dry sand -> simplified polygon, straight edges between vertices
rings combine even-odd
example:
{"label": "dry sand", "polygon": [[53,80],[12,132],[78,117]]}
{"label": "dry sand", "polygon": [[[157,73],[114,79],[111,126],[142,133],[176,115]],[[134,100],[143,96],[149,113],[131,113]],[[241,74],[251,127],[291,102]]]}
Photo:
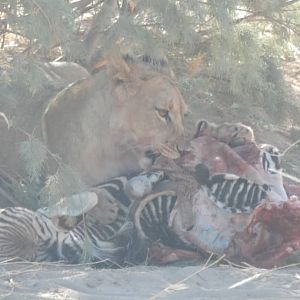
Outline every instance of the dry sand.
{"label": "dry sand", "polygon": [[202,265],[183,267],[157,267],[141,266],[114,270],[108,269],[94,269],[87,266],[73,266],[45,264],[17,264],[0,265],[0,299],[78,299],[82,300],[95,299],[107,300],[122,299],[126,300],[145,299],[229,299],[300,299],[300,267],[291,267],[275,270],[266,270],[251,268],[240,269],[229,265],[223,265],[207,268]]}

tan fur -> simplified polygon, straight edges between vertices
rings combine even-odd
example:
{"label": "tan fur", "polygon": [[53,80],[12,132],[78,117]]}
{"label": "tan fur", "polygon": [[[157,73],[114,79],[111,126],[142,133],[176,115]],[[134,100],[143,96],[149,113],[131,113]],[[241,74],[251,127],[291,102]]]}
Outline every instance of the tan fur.
{"label": "tan fur", "polygon": [[[33,133],[43,140],[51,152],[60,156],[63,161],[78,171],[86,185],[93,185],[115,176],[128,172],[140,170],[139,162],[144,159],[144,152],[148,150],[155,150],[156,145],[167,142],[173,143],[183,132],[183,117],[186,111],[186,106],[179,91],[169,75],[164,73],[164,70],[154,71],[152,66],[139,63],[127,64],[123,59],[115,57],[109,59],[97,73],[70,85],[56,95],[45,109],[37,101],[24,116],[27,119],[18,126],[29,133]],[[0,142],[1,146],[0,161],[0,168],[12,175],[24,176],[24,168],[16,150],[19,142],[28,139],[27,135],[14,128],[7,129],[7,123],[0,117]],[[171,122],[167,122],[159,116],[155,107],[169,111]],[[57,162],[51,158],[47,163],[50,173],[54,173],[57,168]],[[41,127],[39,120],[43,114]]]}
{"label": "tan fur", "polygon": [[243,145],[247,143],[254,142],[254,133],[251,127],[245,125],[241,123],[227,123],[227,122],[219,124],[212,123],[205,120],[202,120],[197,123],[197,131],[194,137],[204,136],[208,136],[213,137],[231,146],[238,146]]}
{"label": "tan fur", "polygon": [[[59,154],[63,161],[76,169],[89,186],[120,174],[140,170],[139,161],[143,159],[146,150],[155,150],[156,145],[167,142],[174,142],[183,132],[183,117],[186,110],[186,106],[179,91],[169,77],[161,73],[155,72],[136,64],[128,64],[120,58],[114,58],[98,73],[67,88],[57,95],[49,105],[43,117],[43,136],[51,152]],[[158,113],[157,108],[168,111],[171,121],[167,122]]]}

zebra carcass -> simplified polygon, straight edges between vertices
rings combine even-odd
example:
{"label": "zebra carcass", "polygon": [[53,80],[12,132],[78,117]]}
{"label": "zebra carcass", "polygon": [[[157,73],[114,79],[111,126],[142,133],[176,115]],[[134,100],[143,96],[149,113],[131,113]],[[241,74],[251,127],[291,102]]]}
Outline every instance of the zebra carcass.
{"label": "zebra carcass", "polygon": [[[300,250],[300,244],[298,234],[298,229],[300,225],[300,194],[292,195],[300,189],[289,189],[290,185],[284,185],[280,164],[280,155],[275,147],[268,145],[257,145],[253,142],[233,148],[213,138],[202,136],[191,141],[190,150],[181,157],[180,163],[186,166],[193,167],[200,163],[206,162],[214,178],[220,171],[224,179],[236,178],[234,184],[225,182],[214,187],[206,183],[195,194],[191,203],[187,202],[183,199],[175,200],[184,202],[184,205],[174,206],[168,225],[184,243],[206,252],[221,255],[225,254],[228,259],[238,262],[245,261],[259,267],[271,267],[282,264],[292,258]],[[156,261],[167,262],[176,256],[176,249],[169,250],[167,254],[159,251],[155,248]],[[228,210],[228,205],[244,204],[252,199],[257,202],[247,211],[240,211]],[[254,185],[268,186],[264,197],[255,200]],[[193,224],[188,228],[184,227],[186,212],[182,213],[182,209],[189,211],[189,222]],[[218,204],[218,195],[224,200]]]}

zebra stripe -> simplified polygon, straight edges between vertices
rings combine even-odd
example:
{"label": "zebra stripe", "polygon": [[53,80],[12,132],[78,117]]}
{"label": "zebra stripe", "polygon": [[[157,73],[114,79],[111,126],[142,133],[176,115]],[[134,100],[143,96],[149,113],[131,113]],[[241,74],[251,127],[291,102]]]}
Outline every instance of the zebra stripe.
{"label": "zebra stripe", "polygon": [[129,207],[131,205],[131,201],[128,196],[125,192],[125,187],[130,177],[122,176],[120,177],[113,178],[113,179],[103,183],[93,186],[91,189],[97,193],[97,191],[105,190],[111,197],[113,199],[125,207]]}
{"label": "zebra stripe", "polygon": [[263,176],[266,182],[270,187],[272,194],[271,196],[274,201],[285,201],[288,199],[287,192],[284,186],[283,181],[283,177],[281,165],[281,155],[278,149],[274,146],[267,144],[261,144],[260,147],[260,161],[263,172]]}
{"label": "zebra stripe", "polygon": [[[65,229],[73,229],[68,225],[73,223],[77,225],[84,222],[90,227],[93,228],[97,225],[97,233],[103,241],[107,241],[117,236],[120,230],[128,220],[128,216],[132,205],[134,201],[127,193],[128,191],[128,186],[131,187],[131,193],[135,194],[135,189],[139,188],[135,184],[137,180],[141,183],[143,192],[143,184],[148,188],[163,178],[163,172],[159,171],[151,171],[149,172],[145,172],[135,176],[123,176],[114,178],[106,182],[96,185],[92,189],[98,196],[99,201],[106,201],[117,204],[118,209],[116,219],[111,223],[104,225],[101,223],[101,219],[97,220],[96,221],[97,215],[93,215],[93,210],[84,214],[84,217],[77,217],[78,222],[77,223],[68,216],[60,217],[58,224]],[[147,189],[145,192],[149,192]],[[138,193],[140,193],[139,189]]]}
{"label": "zebra stripe", "polygon": [[268,144],[264,144],[260,146],[261,152],[261,164],[265,172],[266,172],[273,175],[278,173],[281,169],[280,154],[279,149],[274,146]]}
{"label": "zebra stripe", "polygon": [[125,254],[127,243],[126,239],[119,241],[117,237],[113,240],[107,241],[103,240],[103,231],[101,227],[86,224],[83,222],[70,231],[61,231],[53,224],[51,220],[42,214],[20,207],[10,207],[0,211],[0,261],[9,260],[22,260],[42,262],[43,261],[64,261],[70,263],[77,263],[82,262],[86,252],[89,252],[89,257],[91,261],[106,261],[109,265],[121,263]]}
{"label": "zebra stripe", "polygon": [[242,212],[247,213],[252,210],[267,197],[267,193],[270,189],[267,184],[261,185],[251,182],[244,178],[239,177],[232,174],[218,174],[214,175],[210,178],[208,186],[210,190],[210,193],[213,197],[213,199],[219,207],[234,213],[240,213]]}
{"label": "zebra stripe", "polygon": [[151,192],[154,184],[162,180],[164,176],[164,172],[157,170],[146,172],[137,175],[123,176],[114,178],[108,181],[94,186],[93,189],[96,192],[103,189],[107,191],[111,196],[114,199],[119,203],[128,208],[132,204],[133,198],[141,198],[145,196]]}
{"label": "zebra stripe", "polygon": [[[36,213],[28,209],[19,207],[10,207],[0,211],[0,261],[10,259],[17,260],[21,259],[31,261],[53,261],[58,259],[58,255],[56,250],[56,246],[58,238],[58,233],[56,228],[50,220],[41,214]],[[65,235],[62,231],[60,234]]]}
{"label": "zebra stripe", "polygon": [[179,237],[172,229],[169,225],[170,216],[175,206],[177,200],[177,196],[173,193],[162,192],[148,196],[137,210],[135,214],[135,225],[140,237],[145,241],[152,242],[159,242],[167,246],[179,249],[191,250],[194,249],[192,246],[188,245],[182,241]]}
{"label": "zebra stripe", "polygon": [[118,245],[118,241],[110,240],[112,241],[107,241],[103,239],[103,231],[96,226],[89,226],[81,222],[80,226],[76,226],[66,237],[60,244],[60,254],[63,259],[64,260],[71,263],[78,263],[86,261],[102,262],[106,265],[122,264],[122,261],[125,255],[127,243],[122,244]]}

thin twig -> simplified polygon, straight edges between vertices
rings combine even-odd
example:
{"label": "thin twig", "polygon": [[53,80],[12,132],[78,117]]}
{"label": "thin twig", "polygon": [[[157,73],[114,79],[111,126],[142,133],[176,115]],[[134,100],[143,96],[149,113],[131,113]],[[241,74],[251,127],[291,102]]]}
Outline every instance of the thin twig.
{"label": "thin twig", "polygon": [[111,262],[111,260],[107,259],[94,261],[92,262],[79,263],[73,264],[67,264],[62,261],[54,262],[40,262],[20,261],[14,261],[15,258],[11,258],[13,259],[10,259],[3,261],[0,262],[0,266],[13,265],[29,265],[32,267],[36,266],[41,267],[48,267],[52,266],[61,267],[72,267],[76,268],[82,266],[91,266],[96,265],[100,263]]}
{"label": "thin twig", "polygon": [[298,266],[300,265],[300,263],[294,263],[296,264],[292,264],[280,267],[267,270],[265,269],[260,269],[263,270],[261,273],[256,274],[252,276],[242,280],[234,284],[227,288],[229,289],[233,289],[245,284],[259,278],[260,277],[264,275],[266,275],[278,270],[286,269],[286,268]]}
{"label": "thin twig", "polygon": [[284,156],[289,150],[295,146],[300,143],[300,139],[298,140],[286,148],[280,155],[280,156]]}
{"label": "thin twig", "polygon": [[1,49],[4,49],[6,37],[6,35],[8,27],[8,23],[5,23],[4,28],[4,33],[2,38]]}
{"label": "thin twig", "polygon": [[[291,180],[295,182],[300,183],[300,179],[296,177],[284,172],[280,172],[282,176]],[[271,171],[279,173],[278,171],[270,169]]]}
{"label": "thin twig", "polygon": [[267,272],[261,272],[263,273],[259,273],[252,275],[254,276],[249,277],[234,284],[227,288],[229,289],[233,289],[250,282],[256,279],[257,279],[266,273]]}
{"label": "thin twig", "polygon": [[225,262],[229,264],[227,265],[229,265],[236,268],[242,269],[246,269],[250,267],[253,267],[248,264],[243,262],[241,262],[241,264],[236,263],[231,261],[227,259],[224,259]]}
{"label": "thin twig", "polygon": [[[285,172],[276,170],[275,169],[271,169],[269,170],[275,173],[283,175],[282,176],[287,178],[295,182],[300,183],[300,179],[296,177]],[[272,154],[272,156],[282,157],[286,155],[287,152],[298,144],[300,143],[300,139],[299,139],[287,147],[282,153],[276,154]],[[263,152],[267,154],[269,153],[261,149],[262,153]]]}
{"label": "thin twig", "polygon": [[49,18],[43,9],[35,0],[31,0],[32,3],[38,8],[41,13],[45,18],[49,25],[49,26],[52,30],[54,33],[51,22]]}
{"label": "thin twig", "polygon": [[3,118],[7,125],[8,129],[10,129],[11,125],[11,123],[7,117],[4,113],[0,111],[0,117]]}
{"label": "thin twig", "polygon": [[[272,156],[282,157],[286,155],[286,153],[298,144],[300,143],[300,139],[299,139],[293,143],[286,148],[285,150],[278,154],[276,154],[272,153]],[[269,154],[269,152],[262,150],[260,150],[264,153]]]}
{"label": "thin twig", "polygon": [[22,270],[14,271],[9,271],[4,273],[6,274],[1,274],[0,277],[1,278],[16,276],[22,275],[28,273],[36,272],[38,270],[36,269],[29,269],[29,267],[27,267]]}

